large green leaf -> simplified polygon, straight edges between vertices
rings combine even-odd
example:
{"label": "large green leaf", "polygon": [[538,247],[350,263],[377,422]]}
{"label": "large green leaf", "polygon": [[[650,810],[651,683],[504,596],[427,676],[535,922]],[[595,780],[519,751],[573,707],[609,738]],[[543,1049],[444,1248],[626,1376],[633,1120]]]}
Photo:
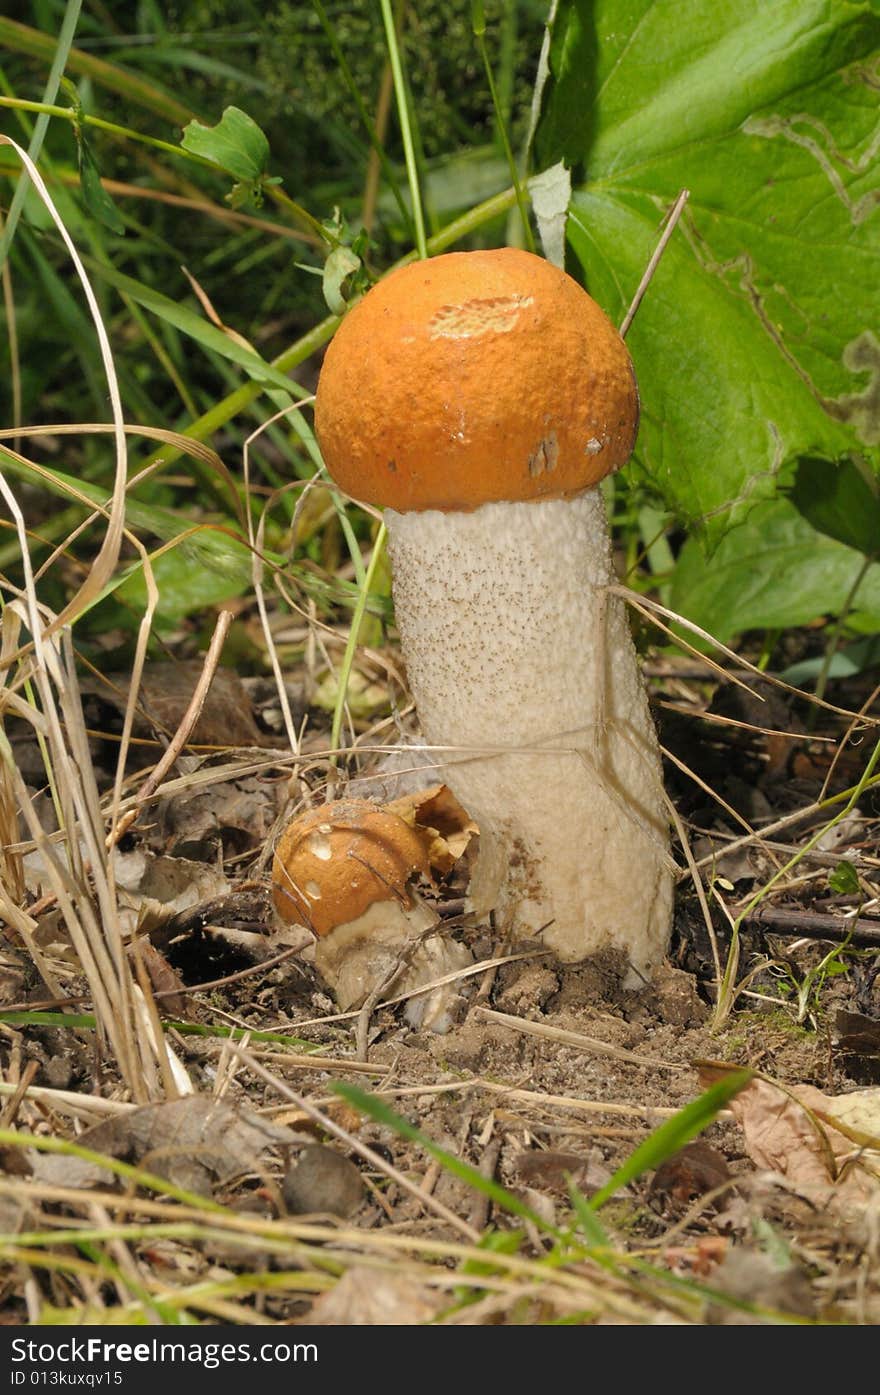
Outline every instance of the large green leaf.
{"label": "large green leaf", "polygon": [[798,464],[789,497],[811,525],[819,531],[872,558],[880,554],[880,494],[872,477],[866,477],[852,461],[844,461],[838,468],[830,467],[826,462],[805,456]]}
{"label": "large green leaf", "polygon": [[780,466],[804,454],[832,461],[856,452],[878,464],[880,433],[880,343],[875,335],[880,297],[880,269],[876,52],[880,43],[880,16],[876,4],[825,0],[560,0],[551,35],[550,72],[537,139],[538,159],[547,166],[563,158],[576,172],[568,236],[593,295],[619,320],[654,248],[663,216],[682,187],[690,190],[690,200],[627,339],[639,373],[644,413],[637,458],[670,503],[712,543],[757,500],[772,495]]}
{"label": "large green leaf", "polygon": [[[823,616],[840,613],[847,604],[865,561],[862,553],[814,530],[789,499],[782,497],[756,505],[741,524],[732,527],[709,559],[695,538],[688,540],[680,553],[672,580],[670,606],[726,643],[749,629],[783,628],[805,624]],[[856,610],[880,623],[880,563],[868,567],[851,602]]]}

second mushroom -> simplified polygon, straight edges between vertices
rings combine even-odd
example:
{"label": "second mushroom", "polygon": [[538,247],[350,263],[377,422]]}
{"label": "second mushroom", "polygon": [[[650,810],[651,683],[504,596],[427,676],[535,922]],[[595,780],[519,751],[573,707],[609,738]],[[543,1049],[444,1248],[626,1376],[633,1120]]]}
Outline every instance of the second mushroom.
{"label": "second mushroom", "polygon": [[520,937],[536,935],[564,961],[577,961],[606,946],[620,947],[641,976],[663,957],[671,926],[672,877],[658,744],[623,606],[615,593],[608,524],[598,483],[630,457],[638,426],[638,392],[629,353],[610,321],[576,281],[538,256],[509,250],[452,254],[407,266],[383,279],[348,313],[327,353],[318,388],[315,425],[328,472],[353,497],[386,509],[395,609],[410,684],[426,742],[439,748],[444,777],[480,828],[479,854],[469,890],[474,911],[495,912],[498,927]]}

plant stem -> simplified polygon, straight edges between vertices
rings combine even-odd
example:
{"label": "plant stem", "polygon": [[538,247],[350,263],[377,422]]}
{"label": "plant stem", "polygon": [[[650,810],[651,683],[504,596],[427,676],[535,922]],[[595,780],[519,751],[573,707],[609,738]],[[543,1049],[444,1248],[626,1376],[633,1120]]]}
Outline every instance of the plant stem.
{"label": "plant stem", "polygon": [[[56,96],[67,61],[80,13],[82,0],[68,0],[56,45],[51,67],[44,91],[44,103],[48,105]],[[0,236],[0,268],[4,265],[31,180],[25,169],[16,186],[6,223]],[[28,148],[28,155],[34,163],[38,161],[49,122],[49,111],[40,110]],[[2,99],[5,105],[16,99]]]}
{"label": "plant stem", "polygon": [[[843,627],[852,608],[856,595],[869,568],[877,559],[876,554],[866,554],[847,595],[831,631],[820,671],[816,683],[815,696],[818,702],[823,700],[833,660],[838,648]],[[812,708],[808,725],[811,730],[814,725],[818,708]]]}
{"label": "plant stem", "polygon": [[393,78],[400,126],[405,155],[405,160],[412,204],[416,246],[419,258],[427,259],[428,255],[424,219],[412,127],[404,77],[394,18],[391,7],[391,0],[381,0],[381,8]]}
{"label": "plant stem", "polygon": [[378,527],[371,557],[351,620],[350,628],[339,676],[331,730],[329,763],[332,770],[336,768],[339,751],[339,743],[349,680],[367,603],[378,566],[384,552],[386,531],[384,523]]}
{"label": "plant stem", "polygon": [[510,172],[512,184],[523,227],[527,249],[534,254],[536,250],[535,241],[528,213],[528,203],[508,135],[505,114],[502,108],[485,40],[485,21],[480,14],[474,21],[474,31],[485,71],[496,117],[496,128],[500,137]]}
{"label": "plant stem", "polygon": [[322,0],[312,0],[314,8],[326,34],[343,80],[356,105],[374,154],[380,165],[398,206],[403,220],[414,240],[416,236],[412,216],[408,210],[392,164],[384,148],[380,130],[373,124],[338,39],[335,28],[328,16]]}

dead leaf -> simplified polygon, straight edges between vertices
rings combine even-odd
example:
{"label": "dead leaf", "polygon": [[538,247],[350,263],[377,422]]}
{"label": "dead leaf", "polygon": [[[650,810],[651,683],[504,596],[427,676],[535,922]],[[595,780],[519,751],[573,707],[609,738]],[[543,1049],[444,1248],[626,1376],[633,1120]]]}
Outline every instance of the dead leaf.
{"label": "dead leaf", "polygon": [[[760,1168],[782,1174],[800,1194],[817,1204],[833,1206],[843,1210],[858,1208],[880,1199],[880,1088],[857,1090],[842,1096],[828,1096],[808,1084],[782,1088],[771,1081],[755,1078],[731,1101],[730,1108],[743,1129],[749,1157]],[[717,1070],[701,1071],[701,1076],[717,1077]]]}
{"label": "dead leaf", "polygon": [[[138,695],[133,733],[136,738],[156,734],[166,738],[173,735],[183,720],[204,667],[202,659],[175,661],[156,661],[145,666]],[[216,670],[201,712],[189,739],[189,745],[229,747],[252,747],[266,744],[266,739],[257,726],[248,695],[238,675],[232,669],[220,667]],[[97,712],[89,711],[89,723],[112,731],[118,724],[110,714],[123,715],[128,701],[130,674],[116,673],[98,681],[84,681],[83,692],[97,707]]]}
{"label": "dead leaf", "polygon": [[144,938],[141,938],[129,947],[129,954],[134,958],[140,958],[146,970],[153,993],[163,995],[162,1012],[177,1018],[187,1017],[192,1007],[192,1001],[184,991],[185,986],[182,979],[163,954]]}
{"label": "dead leaf", "polygon": [[[76,1141],[82,1147],[143,1168],[182,1188],[201,1195],[210,1195],[214,1185],[240,1173],[252,1171],[263,1153],[270,1147],[295,1144],[300,1139],[291,1131],[272,1124],[248,1110],[235,1108],[211,1097],[198,1095],[143,1107],[105,1121],[85,1131]],[[51,1159],[31,1156],[35,1175],[44,1180],[63,1181],[65,1185],[79,1187],[107,1185],[112,1177],[107,1171],[89,1163],[58,1155]],[[63,1174],[46,1175],[46,1164],[63,1165]]]}
{"label": "dead leaf", "polygon": [[445,876],[464,854],[472,838],[479,833],[479,829],[446,785],[438,784],[427,789],[416,791],[394,800],[385,806],[388,811],[395,814],[420,833],[433,871]]}
{"label": "dead leaf", "polygon": [[304,1321],[310,1325],[358,1326],[373,1325],[415,1325],[430,1322],[444,1306],[448,1305],[448,1299],[434,1292],[426,1286],[417,1284],[403,1274],[386,1273],[366,1266],[354,1265],[345,1272],[333,1289],[316,1300]]}

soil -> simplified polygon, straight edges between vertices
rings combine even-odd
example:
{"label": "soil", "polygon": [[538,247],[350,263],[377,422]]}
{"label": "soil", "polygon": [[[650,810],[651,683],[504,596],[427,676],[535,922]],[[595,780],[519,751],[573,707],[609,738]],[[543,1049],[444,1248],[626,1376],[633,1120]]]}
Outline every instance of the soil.
{"label": "soil", "polygon": [[[286,1198],[304,1194],[291,1172],[305,1146],[319,1171],[318,1142],[359,1167],[365,1192],[343,1168],[338,1215],[366,1236],[375,1231],[461,1243],[461,1221],[476,1234],[523,1225],[525,1253],[543,1254],[548,1238],[436,1162],[420,1141],[359,1111],[332,1090],[338,1080],[372,1091],[428,1140],[496,1181],[551,1227],[571,1222],[570,1183],[589,1199],[673,1113],[690,1104],[714,1077],[705,1063],[750,1067],[786,1088],[812,1086],[833,1097],[872,1087],[880,1076],[880,921],[877,903],[880,833],[876,790],[866,790],[850,817],[818,843],[743,923],[734,998],[719,1022],[716,970],[701,905],[689,878],[681,880],[670,959],[638,993],[624,987],[625,962],[611,952],[578,966],[561,966],[535,945],[501,945],[463,913],[464,872],[454,867],[436,894],[447,932],[469,943],[476,959],[508,958],[462,982],[456,1022],[444,1035],[409,1027],[397,1005],[341,1016],[312,967],[271,919],[265,853],[287,803],[289,768],[272,762],[272,737],[262,724],[258,688],[245,724],[260,734],[260,746],[208,759],[260,763],[211,786],[210,798],[183,792],[153,808],[120,844],[121,858],[141,859],[161,904],[152,936],[152,987],[182,1026],[239,1026],[254,1032],[246,1048],[265,1073],[230,1065],[224,1040],[171,1028],[171,1039],[196,1091],[210,1096],[224,1071],[223,1100],[295,1133],[292,1149],[278,1148],[252,1171],[217,1184],[216,1200],[283,1217]],[[698,1322],[759,1321],[762,1315],[866,1323],[880,1321],[880,1258],[875,1226],[859,1233],[832,1207],[816,1207],[792,1170],[788,1183],[758,1166],[740,1121],[725,1109],[682,1154],[644,1168],[600,1212],[619,1253],[639,1256],[732,1296],[732,1304],[703,1299]],[[758,683],[758,698],[731,685],[712,691],[705,669],[664,661],[657,666],[668,782],[697,860],[715,855],[717,885],[733,914],[836,810],[832,808],[727,852],[743,824],[771,825],[858,780],[865,750],[846,737],[849,723],[826,712],[818,729],[782,690]],[[29,1084],[120,1099],[111,1062],[97,1060],[90,1037],[63,1027],[29,1025],[2,1047],[7,1080],[31,1067]],[[333,1297],[278,1296],[262,1309],[276,1321],[422,1321],[431,1296],[382,1290],[385,1318],[348,1306],[342,1282]],[[8,1006],[40,1005],[50,997],[20,946],[9,945],[3,994]],[[199,889],[187,898],[161,868],[164,860],[201,868]],[[856,683],[829,694],[835,704],[857,710],[865,691]],[[721,964],[731,952],[729,921],[713,915]],[[332,1167],[318,1190],[323,1211],[334,1213]],[[783,927],[761,918],[769,908],[796,915]],[[66,987],[75,1001],[86,997],[85,981],[70,975]],[[39,1120],[25,1098],[18,1123],[32,1129]],[[57,917],[45,921],[47,941],[64,937]],[[295,1055],[265,1032],[305,1043]],[[21,1317],[21,1301],[7,1288],[6,1300]],[[489,1304],[485,1321],[510,1320]],[[8,1148],[2,1161],[12,1176],[16,1166]],[[525,1321],[551,1317],[538,1305]],[[845,941],[854,917],[860,934]]]}

